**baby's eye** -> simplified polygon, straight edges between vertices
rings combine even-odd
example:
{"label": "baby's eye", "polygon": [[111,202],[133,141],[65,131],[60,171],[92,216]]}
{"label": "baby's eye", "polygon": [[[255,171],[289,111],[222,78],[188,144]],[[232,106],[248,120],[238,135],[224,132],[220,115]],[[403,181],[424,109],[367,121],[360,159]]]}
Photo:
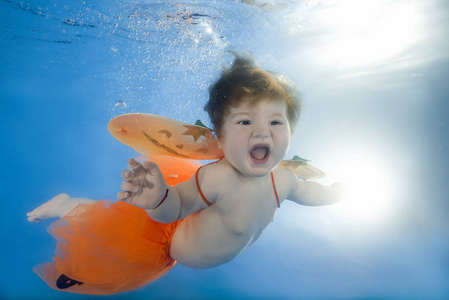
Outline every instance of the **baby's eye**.
{"label": "baby's eye", "polygon": [[251,122],[247,120],[242,120],[244,121],[241,121],[237,124],[246,125],[250,125],[251,123]]}
{"label": "baby's eye", "polygon": [[277,121],[272,121],[271,120],[270,125],[281,125],[281,122]]}

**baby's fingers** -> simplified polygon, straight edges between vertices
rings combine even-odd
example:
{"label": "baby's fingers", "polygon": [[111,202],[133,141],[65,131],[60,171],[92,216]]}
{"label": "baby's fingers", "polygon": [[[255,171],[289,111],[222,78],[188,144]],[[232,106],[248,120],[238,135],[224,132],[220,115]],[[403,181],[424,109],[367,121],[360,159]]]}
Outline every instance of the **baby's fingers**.
{"label": "baby's fingers", "polygon": [[159,173],[161,173],[157,164],[153,162],[146,161],[144,162],[143,163],[143,168],[145,168],[150,174],[154,176],[155,175]]}
{"label": "baby's fingers", "polygon": [[133,158],[130,158],[128,162],[129,167],[131,168],[134,173],[138,173],[139,172],[144,171],[142,164],[141,164]]}
{"label": "baby's fingers", "polygon": [[124,182],[122,182],[120,188],[125,192],[132,192],[134,193],[138,191],[140,187],[130,182],[126,181]]}
{"label": "baby's fingers", "polygon": [[120,192],[118,193],[117,194],[117,199],[120,201],[125,201],[128,197],[129,199],[130,193],[128,192]]}
{"label": "baby's fingers", "polygon": [[123,179],[128,181],[133,179],[134,177],[134,173],[131,171],[127,170],[123,170],[121,173],[122,180]]}

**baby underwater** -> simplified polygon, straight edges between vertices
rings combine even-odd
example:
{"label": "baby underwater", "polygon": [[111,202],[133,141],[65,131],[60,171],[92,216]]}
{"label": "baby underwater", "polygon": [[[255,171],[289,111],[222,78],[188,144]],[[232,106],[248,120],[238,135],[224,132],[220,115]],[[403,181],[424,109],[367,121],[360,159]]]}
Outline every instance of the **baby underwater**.
{"label": "baby underwater", "polygon": [[[342,199],[342,189],[340,185],[325,186],[312,182],[299,180],[291,169],[278,166],[286,154],[301,111],[301,104],[298,90],[291,80],[281,74],[264,71],[256,65],[253,59],[236,55],[235,61],[210,88],[210,96],[205,108],[209,115],[223,156],[220,160],[201,167],[190,160],[166,156],[155,156],[142,164],[133,159],[128,160],[131,170],[122,171],[123,183],[117,197],[120,201],[113,204],[109,200],[96,201],[85,198],[72,198],[65,194],[58,195],[28,214],[29,222],[57,216],[61,219],[51,224],[49,231],[59,241],[53,263],[40,264],[33,269],[53,288],[76,293],[99,294],[112,294],[131,290],[141,287],[162,276],[178,262],[192,268],[211,268],[230,261],[255,242],[274,217],[276,211],[286,199],[304,205],[312,206],[334,204]],[[188,176],[171,176],[181,169],[186,170]]]}

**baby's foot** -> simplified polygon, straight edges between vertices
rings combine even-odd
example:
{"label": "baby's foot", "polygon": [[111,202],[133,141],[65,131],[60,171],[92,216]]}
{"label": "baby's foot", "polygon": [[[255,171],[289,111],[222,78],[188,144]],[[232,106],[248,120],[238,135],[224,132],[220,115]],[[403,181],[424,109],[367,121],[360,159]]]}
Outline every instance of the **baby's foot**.
{"label": "baby's foot", "polygon": [[31,212],[27,213],[28,221],[31,222],[38,222],[43,219],[51,218],[56,217],[61,217],[58,212],[65,202],[71,198],[68,195],[63,193],[56,196],[50,200],[41,205],[36,208]]}

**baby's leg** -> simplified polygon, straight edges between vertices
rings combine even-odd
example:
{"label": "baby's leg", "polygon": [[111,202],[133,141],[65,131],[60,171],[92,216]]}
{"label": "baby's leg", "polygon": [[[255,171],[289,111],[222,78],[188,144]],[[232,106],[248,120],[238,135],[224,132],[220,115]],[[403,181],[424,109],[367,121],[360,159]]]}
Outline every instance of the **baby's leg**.
{"label": "baby's leg", "polygon": [[63,217],[74,208],[80,204],[90,204],[96,201],[91,199],[85,198],[72,198],[66,194],[59,194],[50,200],[34,209],[32,212],[27,213],[28,221],[33,222],[38,222],[43,219],[51,218],[56,217],[61,218]]}

